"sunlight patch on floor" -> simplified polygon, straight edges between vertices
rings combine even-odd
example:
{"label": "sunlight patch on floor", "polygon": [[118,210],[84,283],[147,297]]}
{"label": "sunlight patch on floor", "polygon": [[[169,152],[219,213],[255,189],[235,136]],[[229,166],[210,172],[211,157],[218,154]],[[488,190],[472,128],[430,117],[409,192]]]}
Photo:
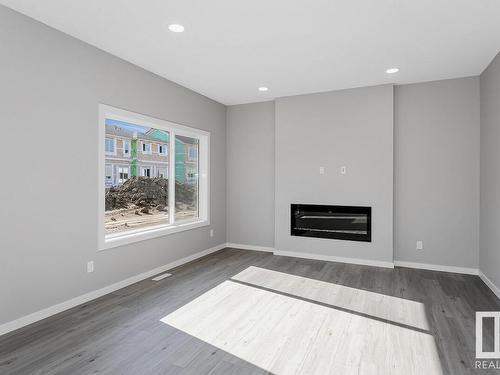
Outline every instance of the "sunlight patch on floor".
{"label": "sunlight patch on floor", "polygon": [[[420,330],[393,324],[359,314],[331,307],[256,287],[228,280],[163,318],[162,322],[193,336],[276,375],[296,373],[321,374],[337,373],[342,374],[442,374],[441,368],[433,336]],[[297,293],[310,299],[328,296],[331,283],[312,283],[308,295],[307,288],[310,279],[300,280],[300,288],[292,290],[287,289],[289,294]],[[362,308],[367,312],[366,302],[360,305],[358,289],[344,287],[332,290],[341,295],[344,307],[353,310]],[[251,267],[235,277],[249,282],[261,276],[260,283],[270,283],[272,271]],[[299,282],[295,276],[276,272],[282,280],[276,288],[288,288],[283,278]],[[380,314],[381,306],[373,311]],[[398,298],[388,302],[397,302]]]}
{"label": "sunlight patch on floor", "polygon": [[423,330],[429,330],[424,304],[411,300],[341,285],[257,267],[251,266],[233,277],[232,279],[284,293],[345,309],[369,315],[373,317],[409,326]]}

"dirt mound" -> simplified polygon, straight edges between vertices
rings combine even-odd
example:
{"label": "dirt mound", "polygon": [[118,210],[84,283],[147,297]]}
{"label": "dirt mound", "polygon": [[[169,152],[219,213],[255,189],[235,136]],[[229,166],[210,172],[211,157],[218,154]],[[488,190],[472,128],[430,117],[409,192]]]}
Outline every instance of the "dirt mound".
{"label": "dirt mound", "polygon": [[[164,210],[168,203],[168,179],[157,177],[153,178],[143,177],[132,177],[118,187],[113,187],[106,193],[105,200],[105,207],[106,211],[118,209],[128,208],[134,205],[137,207],[154,207],[160,210]],[[196,187],[176,182],[176,202],[189,206],[194,205],[197,200],[197,192]]]}
{"label": "dirt mound", "polygon": [[139,207],[150,207],[157,206],[161,204],[165,205],[168,200],[168,180],[163,178],[132,177],[118,187],[112,187],[106,194],[105,205],[106,210],[111,210],[130,207],[133,204]]}

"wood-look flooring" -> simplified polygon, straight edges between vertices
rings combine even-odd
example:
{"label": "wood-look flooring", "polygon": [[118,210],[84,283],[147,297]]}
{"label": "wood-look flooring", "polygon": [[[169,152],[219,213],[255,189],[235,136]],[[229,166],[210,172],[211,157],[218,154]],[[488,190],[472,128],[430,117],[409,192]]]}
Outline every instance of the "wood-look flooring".
{"label": "wood-look flooring", "polygon": [[[0,337],[0,374],[277,374],[497,374],[499,370],[475,370],[475,311],[500,311],[500,302],[477,276],[400,268],[389,269],[277,256],[268,253],[231,249],[225,249],[169,271],[173,275],[160,281],[145,280],[12,333]],[[486,339],[492,339],[492,330],[485,326]]]}

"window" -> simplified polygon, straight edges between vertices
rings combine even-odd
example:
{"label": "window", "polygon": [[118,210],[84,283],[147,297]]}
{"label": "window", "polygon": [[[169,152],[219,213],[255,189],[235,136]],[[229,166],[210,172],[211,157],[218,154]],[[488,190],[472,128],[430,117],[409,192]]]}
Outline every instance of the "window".
{"label": "window", "polygon": [[141,176],[146,177],[151,177],[151,167],[141,167]]}
{"label": "window", "polygon": [[164,168],[160,167],[157,170],[157,174],[156,176],[160,178],[167,178],[168,176],[168,168]]}
{"label": "window", "polygon": [[110,188],[113,184],[113,166],[109,164],[106,164],[105,167],[105,186],[106,188]]}
{"label": "window", "polygon": [[130,140],[124,140],[123,143],[123,152],[124,156],[130,156]]}
{"label": "window", "polygon": [[196,161],[198,157],[198,148],[194,146],[190,146],[188,149],[188,159],[191,161]]}
{"label": "window", "polygon": [[115,155],[116,153],[116,140],[113,138],[107,138],[109,137],[105,138],[105,151],[107,155]]}
{"label": "window", "polygon": [[129,167],[125,167],[121,166],[119,167],[118,168],[118,184],[123,184],[129,177]]}
{"label": "window", "polygon": [[157,147],[159,147],[159,154],[163,155],[167,155],[167,149],[166,145],[161,145],[161,144]]}
{"label": "window", "polygon": [[176,177],[176,191],[177,191],[175,204],[176,210],[175,215],[177,220],[184,220],[197,217],[198,213],[198,151],[198,139],[179,135],[176,135],[176,161],[175,165],[176,169],[175,173]]}
{"label": "window", "polygon": [[[209,145],[209,133],[162,120],[156,119],[107,106],[100,105],[100,114],[101,144],[104,148],[99,159],[99,167],[105,177],[104,184],[99,184],[100,197],[99,202],[99,248],[103,249],[203,226],[209,224],[208,190],[209,182],[208,167]],[[116,137],[123,140],[123,154],[128,159],[119,161],[116,157]],[[143,158],[142,154],[152,154],[152,147],[161,157]]]}
{"label": "window", "polygon": [[144,154],[151,154],[151,143],[144,143],[143,141],[142,146],[142,150]]}

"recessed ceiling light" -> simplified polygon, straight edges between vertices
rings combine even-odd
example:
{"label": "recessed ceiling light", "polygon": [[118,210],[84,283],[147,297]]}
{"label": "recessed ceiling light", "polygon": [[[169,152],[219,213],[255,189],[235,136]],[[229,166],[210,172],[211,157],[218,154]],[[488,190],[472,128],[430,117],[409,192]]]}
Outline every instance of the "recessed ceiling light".
{"label": "recessed ceiling light", "polygon": [[268,91],[268,88],[263,86],[261,87],[259,87],[258,90],[262,92]]}
{"label": "recessed ceiling light", "polygon": [[399,68],[390,68],[386,70],[386,73],[389,74],[393,74],[399,72]]}
{"label": "recessed ceiling light", "polygon": [[184,26],[183,26],[179,24],[172,24],[168,26],[169,30],[176,33],[180,33],[184,31]]}

